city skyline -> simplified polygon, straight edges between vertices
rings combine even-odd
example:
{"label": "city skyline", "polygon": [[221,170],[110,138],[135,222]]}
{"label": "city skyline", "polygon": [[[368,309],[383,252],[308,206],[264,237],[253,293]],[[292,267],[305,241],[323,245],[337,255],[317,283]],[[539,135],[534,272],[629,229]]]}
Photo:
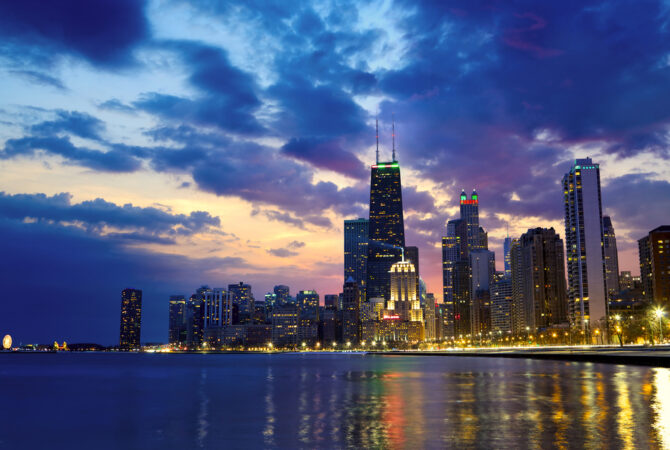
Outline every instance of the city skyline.
{"label": "city skyline", "polygon": [[[507,235],[518,237],[530,229],[553,227],[565,240],[560,179],[576,158],[590,157],[601,165],[602,212],[615,228],[619,270],[639,274],[638,240],[668,221],[670,206],[670,157],[664,131],[670,123],[670,114],[660,106],[670,92],[662,6],[650,3],[630,11],[626,5],[602,6],[598,16],[604,28],[580,26],[594,19],[586,6],[561,9],[548,5],[505,6],[493,11],[478,3],[444,11],[397,2],[373,2],[344,11],[328,3],[306,3],[296,9],[279,7],[260,12],[239,4],[238,9],[171,4],[119,2],[110,7],[83,7],[82,16],[102,25],[94,39],[83,39],[77,32],[83,25],[48,5],[33,15],[10,3],[0,7],[1,52],[4,83],[0,108],[0,221],[3,253],[13,256],[0,267],[11,299],[0,327],[19,339],[115,342],[118,337],[119,291],[132,285],[142,290],[143,340],[165,340],[169,295],[191,295],[197,287],[249,283],[258,301],[277,284],[289,285],[292,293],[314,289],[323,296],[342,292],[343,221],[368,216],[369,168],[375,160],[375,118],[380,118],[381,161],[398,161],[402,170],[406,244],[419,247],[421,275],[440,303],[442,291],[441,237],[446,235],[446,223],[459,217],[458,192],[475,188],[480,198],[479,225],[484,228],[499,271],[504,267],[503,241]],[[610,52],[620,38],[635,45]],[[589,62],[589,69],[554,70]],[[62,36],[47,20],[71,30]],[[536,78],[519,77],[532,64]],[[29,302],[18,301],[27,288],[33,293]],[[617,35],[606,26],[622,25]],[[436,23],[449,23],[451,33]]]}

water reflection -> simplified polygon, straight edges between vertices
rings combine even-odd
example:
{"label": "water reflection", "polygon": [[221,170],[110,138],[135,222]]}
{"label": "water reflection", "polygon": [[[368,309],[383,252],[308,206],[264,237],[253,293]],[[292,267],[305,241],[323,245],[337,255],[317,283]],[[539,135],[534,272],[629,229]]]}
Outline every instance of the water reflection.
{"label": "water reflection", "polygon": [[[0,422],[0,448],[50,448],[51,439],[62,447],[199,448],[334,448],[425,448],[479,447],[494,448],[670,448],[670,370],[581,363],[460,357],[393,357],[350,355],[198,355],[177,357],[144,355],[72,355],[31,365],[29,358],[15,358],[4,362],[0,382],[7,387],[2,396],[8,405],[17,405],[9,427]],[[41,423],[42,433],[30,433],[29,424]],[[68,423],[78,423],[77,434],[66,432]]]}
{"label": "water reflection", "polygon": [[655,416],[654,426],[659,436],[661,445],[665,448],[670,448],[670,369],[664,368],[654,368],[654,380],[655,392],[653,406]]}

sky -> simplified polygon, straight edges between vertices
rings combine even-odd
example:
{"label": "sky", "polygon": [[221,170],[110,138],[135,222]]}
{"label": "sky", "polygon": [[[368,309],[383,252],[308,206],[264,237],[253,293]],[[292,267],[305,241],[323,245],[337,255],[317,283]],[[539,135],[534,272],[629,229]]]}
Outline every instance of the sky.
{"label": "sky", "polygon": [[0,2],[0,281],[3,292],[0,333],[12,335],[16,343],[64,341],[112,344],[118,341],[121,289],[132,287],[143,289],[143,341],[166,341],[168,295],[189,295],[203,283],[216,288],[244,280],[260,300],[275,284],[288,284],[292,293],[313,288],[322,295],[340,292],[343,280],[343,219],[368,216],[370,166],[375,158],[375,117],[379,118],[382,159],[391,159],[391,118],[395,116],[397,157],[401,166],[407,245],[419,246],[421,277],[441,300],[440,241],[447,220],[458,217],[458,194],[476,188],[480,199],[480,224],[489,232],[489,245],[502,269],[502,243],[507,233],[515,238],[531,227],[553,227],[564,236],[561,178],[575,158],[590,157],[601,167],[603,213],[610,215],[617,235],[620,269],[639,274],[637,239],[670,220],[670,3],[666,1],[355,1],[208,1],[66,0],[59,2]]}

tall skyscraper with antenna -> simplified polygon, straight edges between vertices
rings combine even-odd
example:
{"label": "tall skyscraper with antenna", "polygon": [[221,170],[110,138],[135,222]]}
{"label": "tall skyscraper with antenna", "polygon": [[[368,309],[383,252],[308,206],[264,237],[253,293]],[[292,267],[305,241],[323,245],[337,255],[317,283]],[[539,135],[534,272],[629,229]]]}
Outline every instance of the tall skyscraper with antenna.
{"label": "tall skyscraper with antenna", "polygon": [[393,123],[393,147],[392,160],[387,162],[379,162],[379,144],[378,121],[376,121],[376,164],[371,167],[368,253],[367,269],[366,298],[383,298],[388,301],[390,297],[389,287],[390,283],[389,271],[393,263],[400,261],[405,242],[400,170],[395,153],[395,127]]}

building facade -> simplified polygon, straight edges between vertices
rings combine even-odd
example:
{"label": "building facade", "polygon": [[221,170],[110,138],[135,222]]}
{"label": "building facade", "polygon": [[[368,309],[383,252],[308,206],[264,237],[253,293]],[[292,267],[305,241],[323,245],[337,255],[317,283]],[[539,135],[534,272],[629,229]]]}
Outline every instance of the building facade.
{"label": "building facade", "polygon": [[641,271],[641,283],[644,297],[647,303],[665,307],[666,312],[670,306],[670,225],[664,225],[651,230],[648,235],[638,241],[640,265]]}
{"label": "building facade", "polygon": [[615,232],[610,216],[603,216],[603,236],[604,248],[605,270],[605,276],[608,301],[612,301],[616,297],[620,290],[619,281],[619,274],[618,255]]}
{"label": "building facade", "polygon": [[515,264],[512,268],[513,274],[513,283],[517,283],[513,289],[516,295],[515,302],[518,308],[517,312],[521,314],[523,326],[527,326],[534,331],[567,322],[567,314],[568,310],[565,280],[563,242],[553,228],[530,229],[519,238],[519,254]]}
{"label": "building facade", "polygon": [[570,322],[574,327],[578,327],[592,336],[597,332],[605,336],[607,332],[608,308],[605,269],[602,209],[599,165],[594,163],[590,158],[576,159],[570,170],[563,178],[563,187],[565,211],[565,237],[568,277],[568,298]]}
{"label": "building facade", "polygon": [[183,295],[172,295],[169,300],[169,345],[178,347],[187,345],[187,304]]}
{"label": "building facade", "polygon": [[371,173],[368,252],[366,290],[366,299],[378,297],[388,300],[390,296],[389,289],[389,271],[392,264],[401,259],[401,255],[405,245],[405,240],[403,210],[400,169],[397,161],[378,163],[372,166]]}
{"label": "building facade", "polygon": [[344,279],[345,281],[350,277],[364,287],[366,282],[367,274],[368,243],[369,235],[369,219],[360,218],[353,220],[344,220]]}
{"label": "building facade", "polygon": [[140,342],[141,332],[142,298],[142,291],[138,289],[127,288],[122,291],[121,300],[120,338],[120,348],[126,350],[139,350],[141,346]]}

